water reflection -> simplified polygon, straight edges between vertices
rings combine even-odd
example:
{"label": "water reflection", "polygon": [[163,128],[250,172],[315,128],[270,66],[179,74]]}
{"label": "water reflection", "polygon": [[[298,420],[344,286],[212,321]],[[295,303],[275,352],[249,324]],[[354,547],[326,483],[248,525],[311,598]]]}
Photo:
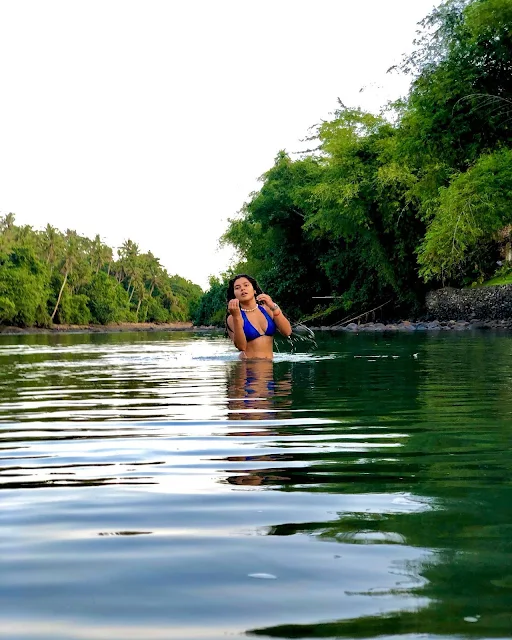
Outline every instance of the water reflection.
{"label": "water reflection", "polygon": [[[376,579],[370,590],[345,590],[345,596],[387,600],[399,595],[403,606],[371,615],[346,613],[335,621],[307,624],[285,624],[251,629],[249,635],[280,638],[371,638],[405,636],[510,638],[512,633],[512,575],[510,571],[512,552],[512,507],[510,437],[512,407],[508,391],[511,372],[511,340],[489,336],[467,339],[429,336],[418,345],[414,405],[408,408],[409,424],[401,426],[405,433],[400,448],[393,456],[373,456],[366,470],[361,465],[351,480],[352,491],[361,491],[361,497],[380,489],[411,491],[410,500],[424,506],[398,514],[382,508],[373,513],[341,512],[330,522],[307,522],[278,524],[267,531],[272,536],[310,535],[318,540],[337,542],[341,548],[336,558],[341,558],[356,546],[397,546],[404,557],[389,572],[402,572],[402,579],[390,588],[384,588]],[[391,428],[393,415],[385,401],[374,416],[387,416]],[[414,549],[421,550],[421,556],[415,559],[410,552]],[[341,460],[337,472],[345,466]]]}
{"label": "water reflection", "polygon": [[[271,361],[265,360],[240,360],[233,363],[228,370],[227,383],[228,411],[230,420],[264,420],[290,417],[282,410],[291,406],[291,371],[280,369]],[[279,416],[274,415],[279,412]]]}
{"label": "water reflection", "polygon": [[[251,634],[279,638],[390,638],[399,636],[510,637],[512,626],[512,493],[511,419],[512,340],[453,336],[321,336],[315,355],[279,354],[273,363],[231,359],[232,346],[221,338],[180,336],[61,336],[0,344],[0,481],[3,508],[0,513],[0,629],[15,640],[191,638],[214,640]],[[275,575],[275,580],[254,580],[254,576]]]}
{"label": "water reflection", "polygon": [[[292,415],[285,409],[291,407],[291,371],[287,369],[278,370],[273,361],[261,360],[241,360],[232,364],[228,372],[227,380],[228,420],[281,421]],[[228,475],[225,481],[232,485],[255,486],[279,483],[290,479],[286,476],[277,474],[271,469],[263,469],[243,468],[238,475]],[[230,462],[262,462],[281,461],[287,458],[281,454],[254,454],[248,455],[228,455],[223,460]],[[266,437],[278,435],[278,430],[269,426],[255,430],[245,430],[229,431],[227,435],[239,437],[247,436]]]}

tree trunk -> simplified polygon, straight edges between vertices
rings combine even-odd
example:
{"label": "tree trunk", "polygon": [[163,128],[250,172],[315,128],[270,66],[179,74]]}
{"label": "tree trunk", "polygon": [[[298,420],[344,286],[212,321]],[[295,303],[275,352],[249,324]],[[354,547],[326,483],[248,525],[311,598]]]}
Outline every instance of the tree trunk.
{"label": "tree trunk", "polygon": [[51,320],[53,323],[53,320],[56,314],[62,296],[63,290],[67,280],[68,275],[68,271],[66,271],[62,285],[60,289],[56,305],[55,306],[54,310],[51,316]]}
{"label": "tree trunk", "polygon": [[509,241],[505,246],[505,261],[509,263],[511,263],[512,261],[512,245]]}
{"label": "tree trunk", "polygon": [[139,299],[136,312],[136,317],[138,321],[139,308],[140,309],[142,299]]}

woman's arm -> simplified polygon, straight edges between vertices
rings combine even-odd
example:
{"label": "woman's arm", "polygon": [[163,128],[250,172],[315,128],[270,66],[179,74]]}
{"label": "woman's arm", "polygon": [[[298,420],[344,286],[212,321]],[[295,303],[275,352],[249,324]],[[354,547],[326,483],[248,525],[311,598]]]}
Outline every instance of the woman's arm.
{"label": "woman's arm", "polygon": [[271,310],[273,314],[273,318],[279,332],[286,337],[290,336],[292,332],[292,328],[290,323],[288,319],[284,315],[281,309],[276,305],[274,306],[277,307],[272,310],[272,307]]}
{"label": "woman's arm", "polygon": [[243,319],[241,314],[238,300],[235,299],[230,301],[228,305],[229,317],[227,318],[228,332],[236,348],[240,351],[245,351],[247,347],[247,342],[243,327]]}
{"label": "woman's arm", "polygon": [[292,332],[291,324],[285,316],[277,304],[276,305],[268,294],[260,294],[257,298],[257,302],[265,304],[270,311],[273,319],[279,332],[286,337],[290,336]]}

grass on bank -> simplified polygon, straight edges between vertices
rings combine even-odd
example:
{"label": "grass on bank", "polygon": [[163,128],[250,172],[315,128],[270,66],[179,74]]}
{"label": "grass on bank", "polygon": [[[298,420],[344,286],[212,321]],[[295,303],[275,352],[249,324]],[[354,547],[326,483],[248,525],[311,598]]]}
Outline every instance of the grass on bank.
{"label": "grass on bank", "polygon": [[503,273],[499,273],[492,278],[484,282],[483,282],[481,286],[488,286],[505,285],[512,284],[512,269],[507,270],[509,271]]}

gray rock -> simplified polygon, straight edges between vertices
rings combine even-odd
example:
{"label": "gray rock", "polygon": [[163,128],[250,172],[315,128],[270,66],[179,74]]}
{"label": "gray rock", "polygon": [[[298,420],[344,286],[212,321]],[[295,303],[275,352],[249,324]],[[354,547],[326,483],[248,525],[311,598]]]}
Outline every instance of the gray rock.
{"label": "gray rock", "polygon": [[415,331],[415,327],[413,324],[409,323],[401,323],[396,326],[397,330],[405,332],[410,332]]}
{"label": "gray rock", "polygon": [[491,321],[500,320],[512,321],[512,284],[487,287],[478,287],[466,289],[460,289],[446,288],[429,292],[426,297],[426,305],[429,316],[446,321],[471,321],[479,318]]}

